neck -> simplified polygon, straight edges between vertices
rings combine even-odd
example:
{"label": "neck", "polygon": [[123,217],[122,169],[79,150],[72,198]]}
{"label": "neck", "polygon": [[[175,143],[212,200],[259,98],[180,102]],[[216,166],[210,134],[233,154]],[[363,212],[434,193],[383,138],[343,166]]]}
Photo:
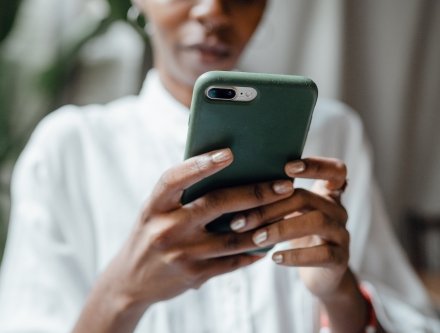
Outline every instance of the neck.
{"label": "neck", "polygon": [[172,76],[165,70],[157,66],[159,76],[166,90],[179,102],[184,105],[188,108],[190,108],[192,97],[193,89],[193,85],[180,81]]}

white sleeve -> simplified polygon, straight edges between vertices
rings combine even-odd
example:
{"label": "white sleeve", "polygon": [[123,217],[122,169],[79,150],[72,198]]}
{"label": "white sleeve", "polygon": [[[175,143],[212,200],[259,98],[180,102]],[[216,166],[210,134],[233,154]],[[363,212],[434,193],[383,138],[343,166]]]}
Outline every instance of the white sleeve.
{"label": "white sleeve", "polygon": [[71,121],[69,113],[65,112],[45,119],[37,128],[15,167],[12,184],[12,207],[8,239],[0,277],[0,331],[6,333],[69,332],[78,315],[93,279],[93,250],[90,246],[93,233],[84,221],[85,212],[77,212],[71,202],[75,202],[74,194],[69,192],[69,180],[62,176],[68,160],[63,157],[62,150],[71,136]]}
{"label": "white sleeve", "polygon": [[350,256],[350,265],[360,280],[368,285],[373,297],[374,308],[381,323],[389,333],[440,332],[440,325],[435,315],[426,292],[410,265],[393,233],[383,206],[383,201],[374,180],[372,173],[372,163],[368,144],[365,138],[360,120],[355,115],[350,115],[346,121],[345,133],[346,137],[345,156],[340,156],[347,164],[349,171],[349,186],[344,196],[344,201],[349,213],[348,227],[351,235]]}

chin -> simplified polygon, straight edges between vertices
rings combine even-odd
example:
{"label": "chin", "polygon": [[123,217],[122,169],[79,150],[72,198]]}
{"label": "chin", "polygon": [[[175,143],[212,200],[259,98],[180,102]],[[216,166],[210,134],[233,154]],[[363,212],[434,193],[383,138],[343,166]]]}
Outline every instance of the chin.
{"label": "chin", "polygon": [[236,62],[234,61],[233,63],[227,62],[229,63],[219,62],[221,63],[211,64],[202,64],[200,63],[195,66],[193,71],[191,72],[195,73],[193,75],[196,79],[201,75],[207,72],[212,71],[230,71],[236,68]]}
{"label": "chin", "polygon": [[211,71],[219,70],[220,71],[229,71],[235,69],[238,61],[236,57],[229,57],[221,59],[217,59],[213,57],[199,57],[190,57],[182,60],[180,66],[181,70],[186,68],[185,72],[192,77],[194,82],[199,76],[206,72]]}

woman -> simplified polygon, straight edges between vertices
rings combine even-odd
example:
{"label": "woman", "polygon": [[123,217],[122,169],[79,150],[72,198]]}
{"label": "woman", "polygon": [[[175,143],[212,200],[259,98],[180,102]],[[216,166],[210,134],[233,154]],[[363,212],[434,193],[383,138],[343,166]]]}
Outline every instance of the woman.
{"label": "woman", "polygon": [[[332,156],[340,159],[317,157],[287,163],[286,174],[297,179],[294,190],[291,181],[270,182],[216,191],[184,206],[179,203],[184,188],[232,164],[234,154],[228,149],[216,151],[181,162],[193,84],[200,74],[213,69],[232,70],[262,18],[266,5],[265,0],[138,0],[136,6],[149,17],[153,35],[155,69],[149,73],[140,96],[126,98],[105,106],[67,107],[52,114],[39,125],[17,165],[14,177],[12,220],[2,279],[0,323],[7,332],[183,332],[313,332],[324,326],[335,332],[414,332],[428,332],[429,305],[426,296],[409,268],[388,229],[371,179],[369,158],[358,119],[338,103],[318,104],[305,155]],[[231,222],[232,233],[224,235],[208,234],[203,227],[222,213],[245,210]],[[288,240],[293,248],[279,247],[264,257],[242,253],[248,250],[280,243]],[[349,165],[350,186],[344,198],[350,217],[349,225],[352,241],[350,256],[346,209],[340,201],[346,186],[347,169],[342,159]],[[281,220],[266,227],[265,222],[275,218]],[[398,278],[404,283],[392,286],[393,278]],[[361,288],[360,280],[371,283]]]}

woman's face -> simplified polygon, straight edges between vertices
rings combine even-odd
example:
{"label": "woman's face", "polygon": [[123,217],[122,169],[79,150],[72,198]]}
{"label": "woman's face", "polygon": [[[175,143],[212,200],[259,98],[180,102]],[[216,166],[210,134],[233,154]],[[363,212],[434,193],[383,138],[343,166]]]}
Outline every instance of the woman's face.
{"label": "woman's face", "polygon": [[243,50],[253,34],[264,12],[266,0],[138,0],[138,4],[147,16],[153,33],[152,38],[155,61],[155,66],[166,75],[175,80],[187,85],[192,85],[198,76],[209,70],[229,70],[235,67]]}

